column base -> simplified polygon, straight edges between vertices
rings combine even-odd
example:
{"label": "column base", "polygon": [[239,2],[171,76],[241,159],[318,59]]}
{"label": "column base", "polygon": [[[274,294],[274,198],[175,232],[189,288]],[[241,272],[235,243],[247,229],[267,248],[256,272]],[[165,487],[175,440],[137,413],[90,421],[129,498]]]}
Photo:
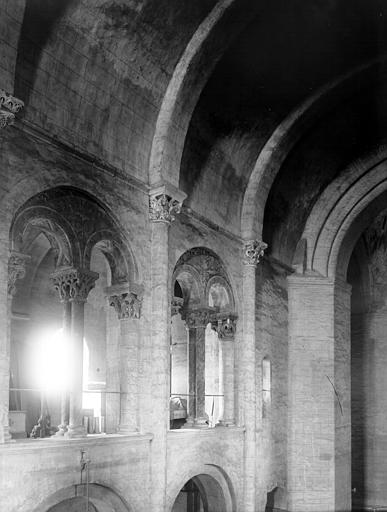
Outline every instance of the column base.
{"label": "column base", "polygon": [[82,438],[87,436],[86,428],[82,425],[78,426],[69,426],[67,431],[64,434],[64,438],[68,439],[75,438]]}
{"label": "column base", "polygon": [[219,422],[214,426],[217,427],[231,427],[235,426],[235,422],[232,420],[219,420]]}
{"label": "column base", "polygon": [[194,428],[194,418],[192,416],[188,416],[190,417],[187,417],[186,421],[181,427],[181,429],[190,429]]}
{"label": "column base", "polygon": [[194,427],[192,428],[201,429],[209,428],[209,427],[207,418],[201,417],[199,418],[195,418],[194,423]]}
{"label": "column base", "polygon": [[68,425],[59,425],[58,427],[58,431],[54,433],[51,437],[63,437],[68,430]]}
{"label": "column base", "polygon": [[118,434],[126,435],[131,434],[138,433],[138,430],[134,427],[133,427],[126,425],[119,425],[117,431]]}
{"label": "column base", "polygon": [[4,426],[1,430],[0,428],[0,443],[8,443],[16,441],[12,438],[12,437],[9,431],[9,427],[8,426]]}

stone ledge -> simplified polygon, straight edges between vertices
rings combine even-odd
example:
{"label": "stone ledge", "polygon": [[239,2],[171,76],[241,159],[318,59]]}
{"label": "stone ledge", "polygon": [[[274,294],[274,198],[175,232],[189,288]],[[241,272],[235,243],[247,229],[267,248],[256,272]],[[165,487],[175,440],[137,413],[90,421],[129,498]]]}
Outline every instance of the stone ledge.
{"label": "stone ledge", "polygon": [[170,430],[168,431],[167,436],[171,438],[175,437],[179,437],[196,436],[201,437],[212,436],[217,437],[218,434],[244,434],[246,428],[235,426],[217,426],[213,428],[194,428],[190,429],[186,428],[182,429]]}
{"label": "stone ledge", "polygon": [[153,434],[130,433],[132,434],[93,434],[86,437],[74,439],[53,437],[49,438],[25,439],[14,440],[9,443],[0,444],[0,453],[27,452],[45,449],[43,450],[57,451],[58,448],[62,449],[65,447],[73,448],[75,446],[84,447],[102,446],[106,444],[125,444],[130,443],[137,444],[147,442],[151,442],[153,438]]}

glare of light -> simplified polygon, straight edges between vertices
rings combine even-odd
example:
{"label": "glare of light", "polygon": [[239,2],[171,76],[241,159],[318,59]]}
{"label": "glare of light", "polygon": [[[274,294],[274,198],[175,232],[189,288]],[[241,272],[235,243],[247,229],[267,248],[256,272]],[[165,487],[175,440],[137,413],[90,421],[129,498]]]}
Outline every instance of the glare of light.
{"label": "glare of light", "polygon": [[36,353],[35,362],[34,366],[35,370],[36,381],[39,388],[48,391],[63,391],[67,389],[69,384],[69,344],[65,337],[62,329],[55,331],[48,331],[41,333],[39,341],[39,347]]}

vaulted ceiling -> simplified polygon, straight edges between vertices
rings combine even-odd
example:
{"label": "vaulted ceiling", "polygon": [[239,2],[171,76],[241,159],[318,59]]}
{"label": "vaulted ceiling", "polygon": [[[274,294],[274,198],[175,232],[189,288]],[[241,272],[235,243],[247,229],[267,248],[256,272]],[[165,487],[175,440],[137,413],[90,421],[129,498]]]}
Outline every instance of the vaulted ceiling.
{"label": "vaulted ceiling", "polygon": [[[289,263],[308,216],[322,190],[354,161],[384,144],[386,129],[386,81],[383,57],[387,50],[387,4],[382,0],[260,0],[61,0],[26,0],[21,22],[14,68],[14,94],[25,102],[24,122],[50,133],[52,137],[81,150],[147,183],[152,143],[161,106],[172,77],[189,44],[220,4],[234,5],[235,24],[230,21],[214,35],[214,43],[205,50],[208,69],[200,66],[189,80],[193,98],[198,99],[188,126],[180,168],[179,186],[187,195],[186,206],[240,236],[244,197],[259,157],[271,137],[296,111],[309,111],[309,118],[301,120],[268,183],[268,192],[263,198],[264,218],[263,234],[274,256]],[[217,46],[219,38],[226,42]],[[198,77],[206,76],[203,84]]]}

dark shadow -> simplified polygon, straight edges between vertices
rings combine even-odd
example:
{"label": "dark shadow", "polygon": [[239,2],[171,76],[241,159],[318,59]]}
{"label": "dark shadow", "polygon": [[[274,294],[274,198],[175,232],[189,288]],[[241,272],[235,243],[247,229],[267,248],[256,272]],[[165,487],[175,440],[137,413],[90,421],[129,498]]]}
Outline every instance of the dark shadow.
{"label": "dark shadow", "polygon": [[37,69],[42,51],[53,32],[56,23],[64,14],[70,5],[75,3],[77,0],[26,0],[26,4],[24,16],[18,44],[16,65],[15,70],[15,79],[14,92],[15,96],[23,100],[26,108],[28,105],[31,91],[35,81]]}

